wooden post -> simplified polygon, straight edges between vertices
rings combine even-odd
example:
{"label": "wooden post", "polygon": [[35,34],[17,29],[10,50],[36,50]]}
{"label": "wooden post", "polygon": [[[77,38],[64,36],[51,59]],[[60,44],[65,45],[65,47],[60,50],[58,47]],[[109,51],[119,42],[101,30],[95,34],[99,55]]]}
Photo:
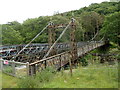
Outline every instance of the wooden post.
{"label": "wooden post", "polygon": [[0,69],[2,72],[3,68],[3,61],[2,63],[3,59],[1,59],[0,62]]}
{"label": "wooden post", "polygon": [[[71,59],[72,55],[71,57],[69,55],[69,59],[70,71],[71,77],[72,75],[72,66],[71,61],[72,57]],[[70,54],[71,56],[71,53]]]}
{"label": "wooden post", "polygon": [[33,73],[32,72],[32,66],[30,64],[29,69],[29,74],[31,77]]}
{"label": "wooden post", "polygon": [[36,74],[36,64],[32,65],[32,73],[35,74]]}
{"label": "wooden post", "polygon": [[29,70],[29,62],[27,62],[26,67],[27,72],[27,76],[29,76],[30,75]]}
{"label": "wooden post", "polygon": [[30,66],[29,67],[29,75],[31,75],[31,76],[35,74],[36,74],[36,68],[35,64]]}
{"label": "wooden post", "polygon": [[45,69],[47,66],[47,61],[45,59]]}
{"label": "wooden post", "polygon": [[12,64],[12,72],[15,77],[16,73],[14,72],[16,72],[15,67],[15,61],[13,59]]}
{"label": "wooden post", "polygon": [[29,75],[31,75],[31,76],[37,73],[36,72],[35,63],[34,65],[30,65],[29,68]]}
{"label": "wooden post", "polygon": [[60,62],[60,71],[62,69],[62,65],[61,54],[59,58]]}

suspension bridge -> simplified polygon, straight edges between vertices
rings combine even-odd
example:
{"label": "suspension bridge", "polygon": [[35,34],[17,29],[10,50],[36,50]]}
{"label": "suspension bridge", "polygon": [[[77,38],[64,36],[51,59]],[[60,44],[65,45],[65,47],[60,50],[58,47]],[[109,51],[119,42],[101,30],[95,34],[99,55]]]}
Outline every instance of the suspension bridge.
{"label": "suspension bridge", "polygon": [[[93,40],[96,36],[97,34],[91,39],[92,41],[84,42],[76,42],[75,34],[76,30],[76,27],[75,20],[73,17],[67,25],[62,24],[56,25],[51,22],[39,33],[27,44],[21,45],[2,46],[0,48],[0,57],[4,60],[9,60],[9,61],[13,60],[17,62],[21,62],[24,63],[28,62],[28,70],[27,74],[29,75],[33,75],[42,70],[46,68],[46,67],[50,67],[52,66],[56,68],[57,69],[61,69],[59,68],[63,67],[68,64],[73,64],[77,61],[79,57],[81,57],[87,53],[88,53],[93,50],[106,44],[104,43],[106,42],[102,41],[104,39],[102,38],[101,40],[97,41],[93,41]],[[32,43],[39,35],[43,33],[47,28],[48,30],[48,34],[49,38],[48,39],[48,43],[43,44],[35,43],[37,44],[32,44]],[[70,29],[70,43],[58,43],[58,42],[65,33],[67,29]],[[60,35],[56,40],[55,37],[55,29],[58,28],[62,28],[64,29]]]}

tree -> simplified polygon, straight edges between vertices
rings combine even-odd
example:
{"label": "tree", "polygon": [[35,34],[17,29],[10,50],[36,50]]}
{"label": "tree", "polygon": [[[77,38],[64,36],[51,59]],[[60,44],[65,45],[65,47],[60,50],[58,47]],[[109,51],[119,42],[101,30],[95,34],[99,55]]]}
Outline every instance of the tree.
{"label": "tree", "polygon": [[16,21],[11,21],[13,22],[8,22],[7,25],[11,26],[14,30],[18,31],[22,30],[22,26],[21,23],[20,23]]}
{"label": "tree", "polygon": [[103,16],[98,14],[99,13],[93,12],[83,12],[80,16],[81,20],[80,23],[81,23],[83,28],[85,31],[84,35],[85,39],[85,40],[89,40],[93,37],[94,37],[96,33],[98,33],[102,25],[104,18],[103,20]]}
{"label": "tree", "polygon": [[23,43],[23,39],[19,32],[15,30],[11,27],[8,25],[4,25],[6,24],[2,25],[2,44],[19,44]]}
{"label": "tree", "polygon": [[104,22],[103,27],[101,31],[101,35],[105,34],[105,38],[107,38],[111,41],[118,44],[120,47],[120,32],[119,28],[120,20],[120,12],[116,12],[110,15],[106,16],[106,18]]}
{"label": "tree", "polygon": [[[109,15],[119,11],[119,7],[118,9],[120,3],[118,2],[103,2],[99,4],[96,3],[92,4],[88,7],[84,7],[78,10],[75,10],[59,14],[56,14],[52,16],[41,16],[37,18],[33,18],[25,20],[22,24],[16,21],[10,22],[9,22],[5,25],[3,25],[3,35],[4,43],[12,43],[11,42],[11,40],[9,41],[10,38],[6,38],[9,36],[9,37],[13,37],[13,41],[15,39],[16,41],[16,35],[21,37],[18,38],[21,39],[17,41],[15,42],[21,43],[21,42],[25,43],[27,43],[33,39],[47,24],[51,21],[56,24],[68,24],[71,18],[74,17],[76,20],[76,33],[75,35],[77,39],[77,41],[87,41],[91,39],[98,33],[99,35],[99,32],[102,27],[103,21],[104,21],[104,17],[106,16],[108,17],[105,17],[110,19],[110,17]],[[46,31],[41,35],[36,38],[32,43],[47,43],[48,41],[48,30],[44,30]],[[108,29],[113,27],[112,26],[113,24],[114,26],[114,31],[115,29],[115,27],[119,27],[114,25],[114,24],[118,22],[115,18],[115,20],[113,18],[110,22],[111,22],[111,26],[108,24],[109,20],[106,19],[105,24],[104,22],[103,28],[101,34],[104,34],[106,31],[107,33],[106,28]],[[60,40],[60,42],[69,42],[70,33],[70,29],[69,28]],[[56,31],[56,38],[58,38],[60,34],[63,30],[65,28],[60,28],[62,29],[55,29]],[[112,35],[111,32],[109,30],[110,35]],[[14,34],[15,34],[15,37],[11,36]],[[120,35],[117,35],[118,39],[120,36]],[[108,34],[106,37],[110,37]],[[99,36],[101,37],[103,35]],[[112,32],[114,33],[113,30]],[[113,17],[112,15],[111,17]],[[109,28],[107,27],[109,26]],[[98,38],[97,40],[99,40]]]}

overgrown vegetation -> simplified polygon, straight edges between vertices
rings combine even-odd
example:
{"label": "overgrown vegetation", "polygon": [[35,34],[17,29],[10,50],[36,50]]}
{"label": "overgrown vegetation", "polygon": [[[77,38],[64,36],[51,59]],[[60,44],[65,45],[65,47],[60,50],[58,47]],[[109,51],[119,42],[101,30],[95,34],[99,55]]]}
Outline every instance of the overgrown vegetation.
{"label": "overgrown vegetation", "polygon": [[44,84],[49,82],[53,79],[55,75],[55,71],[54,68],[50,67],[52,68],[45,68],[47,69],[40,71],[42,72],[38,72],[36,76],[32,76],[23,78],[18,82],[18,87],[21,88],[33,88],[40,87],[44,86]]}
{"label": "overgrown vegetation", "polygon": [[[105,38],[109,38],[109,40],[115,43],[119,44],[120,36],[120,30],[118,30],[119,25],[118,25],[120,22],[119,16],[120,14],[119,10],[120,2],[103,2],[99,4],[95,3],[90,5],[91,6],[80,8],[82,9],[67,12],[63,13],[59,13],[55,15],[51,16],[41,16],[37,18],[28,19],[23,22],[22,24],[16,21],[6,23],[8,24],[2,24],[2,43],[5,44],[14,44],[27,43],[41,30],[47,25],[49,21],[51,21],[56,24],[68,24],[68,23],[73,16],[76,20],[77,28],[76,35],[77,41],[87,41],[91,39],[97,32],[98,34],[99,35],[95,38],[98,40],[100,40],[105,34]],[[35,43],[44,43],[48,42],[48,34],[47,29],[45,32],[32,42]],[[61,40],[61,42],[68,42],[69,40],[69,30],[63,37]],[[57,29],[56,32],[56,38],[57,38],[62,30],[63,29]]]}
{"label": "overgrown vegetation", "polygon": [[2,88],[17,88],[17,83],[19,80],[19,79],[5,74],[0,72],[0,76],[2,77],[1,84],[2,82]]}
{"label": "overgrown vegetation", "polygon": [[48,69],[37,74],[37,76],[36,76],[24,77],[26,78],[15,80],[17,79],[12,77],[5,75],[7,74],[3,74],[3,87],[6,88],[15,88],[13,87],[22,88],[118,88],[118,68],[118,63],[117,63],[113,65],[108,65],[107,63],[103,64],[100,64],[96,62],[98,64],[90,64],[86,67],[81,67],[81,65],[75,69],[73,69],[73,76],[71,77],[69,70],[67,70],[60,72],[54,72],[54,69]]}
{"label": "overgrown vegetation", "polygon": [[101,65],[90,65],[87,67],[79,67],[78,69],[74,69],[73,71],[74,73],[72,77],[71,78],[69,71],[67,70],[68,71],[64,71],[64,72],[61,76],[61,73],[59,73],[54,77],[53,81],[52,81],[42,87],[47,88],[52,88],[50,87],[55,88],[118,88],[118,72],[117,65],[113,66]]}
{"label": "overgrown vegetation", "polygon": [[[4,45],[7,44],[20,44],[27,43],[41,30],[47,25],[49,21],[51,21],[56,24],[67,24],[73,16],[76,20],[77,29],[76,32],[76,37],[77,41],[87,41],[91,39],[96,33],[98,34],[95,40],[100,40],[104,35],[105,39],[109,39],[111,45],[109,49],[104,50],[106,49],[100,50],[102,49],[92,51],[92,53],[105,53],[103,54],[109,53],[114,54],[112,53],[118,54],[112,57],[120,60],[120,50],[119,52],[120,46],[120,32],[119,27],[120,19],[120,12],[119,10],[120,2],[103,2],[99,4],[96,3],[92,4],[88,7],[81,8],[81,9],[63,13],[62,14],[58,14],[51,16],[41,16],[37,18],[28,19],[22,23],[22,24],[16,21],[6,23],[8,24],[2,24],[2,42]],[[55,72],[53,68],[46,68],[48,69],[42,71],[35,76],[27,77],[25,77],[21,79],[20,80],[9,76],[5,74],[3,74],[3,78],[2,87],[5,88],[11,88],[15,87],[20,88],[76,88],[118,88],[118,81],[119,77],[118,76],[118,72],[119,68],[117,63],[114,65],[108,65],[108,63],[101,64],[100,65],[98,60],[94,62],[93,63],[95,57],[89,54],[79,60],[81,61],[81,66],[77,67],[79,68],[73,70],[74,73],[72,77],[70,75],[69,70],[67,70],[59,72]],[[48,41],[48,34],[47,29],[43,34],[33,41],[33,43],[47,43]],[[60,42],[68,42],[69,40],[69,32],[68,30],[62,38]],[[56,38],[58,37],[62,30],[63,29],[57,29],[56,32]],[[9,68],[7,68],[7,71],[9,72],[12,70]],[[86,66],[84,67],[80,67],[82,66]],[[90,64],[88,63],[91,62]]]}
{"label": "overgrown vegetation", "polygon": [[12,73],[12,67],[10,66],[5,66],[4,71],[4,72],[11,73]]}

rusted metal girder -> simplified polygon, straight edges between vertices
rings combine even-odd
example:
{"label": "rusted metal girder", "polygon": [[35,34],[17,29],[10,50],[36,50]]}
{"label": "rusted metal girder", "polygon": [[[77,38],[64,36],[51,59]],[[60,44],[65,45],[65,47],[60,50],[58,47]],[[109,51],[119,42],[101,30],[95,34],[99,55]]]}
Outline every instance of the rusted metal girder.
{"label": "rusted metal girder", "polygon": [[[52,21],[48,27],[48,39],[49,49],[55,41],[55,37],[56,35],[55,31],[55,27],[53,23],[52,24]],[[56,47],[54,47],[51,52],[49,56],[53,56],[53,55],[57,54],[56,51]]]}
{"label": "rusted metal girder", "polygon": [[[72,55],[72,59],[71,56],[71,51],[67,51],[53,56],[52,56],[39,60],[29,64],[29,75],[33,75],[36,74],[36,71],[40,71],[44,69],[49,66],[55,66],[56,69],[59,69],[65,65],[69,63],[70,64],[71,74],[72,76],[72,65],[71,60],[73,61],[73,58],[72,60],[73,56]],[[78,56],[80,57],[81,57],[87,53],[88,52],[94,49],[95,49],[96,45],[94,42],[92,46],[92,44],[90,44],[92,47],[88,49],[88,47],[87,49],[85,44],[84,47],[82,47],[78,48],[78,54],[79,52]],[[103,45],[104,44],[100,44],[96,47],[99,47]],[[38,66],[39,64],[39,68],[36,67],[36,64]],[[78,59],[76,58],[77,56],[76,56],[75,59]],[[83,48],[83,52],[82,50]]]}
{"label": "rusted metal girder", "polygon": [[50,24],[50,26],[48,28],[50,27],[56,29],[60,28],[64,28],[69,24]]}
{"label": "rusted metal girder", "polygon": [[75,19],[74,18],[70,19],[72,20],[71,23],[71,27],[70,31],[71,29],[70,34],[70,42],[71,52],[70,50],[71,56],[72,64],[74,64],[74,62],[77,58],[78,57],[77,52],[77,46],[75,34],[76,28]]}

